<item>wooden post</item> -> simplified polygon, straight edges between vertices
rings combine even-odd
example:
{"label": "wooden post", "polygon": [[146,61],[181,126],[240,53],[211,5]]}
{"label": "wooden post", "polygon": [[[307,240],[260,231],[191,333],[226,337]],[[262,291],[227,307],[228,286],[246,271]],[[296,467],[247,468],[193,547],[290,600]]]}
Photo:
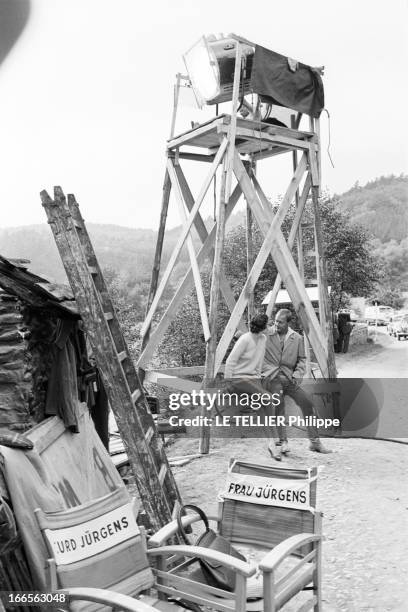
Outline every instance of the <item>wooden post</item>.
{"label": "wooden post", "polygon": [[180,88],[181,74],[177,72],[176,78],[176,82],[174,86],[173,95],[173,110],[172,117],[170,134],[170,138],[173,138],[174,135],[176,119],[178,107],[179,94]]}
{"label": "wooden post", "polygon": [[[317,138],[317,146],[318,144],[317,152],[316,157],[317,155],[317,162],[319,179],[321,179],[321,150],[320,129],[320,118],[316,118],[315,121],[315,130]],[[321,194],[321,180],[319,180],[319,198]]]}
{"label": "wooden post", "polygon": [[[316,225],[316,217],[314,213],[314,238],[315,248],[316,270],[319,301],[319,318],[323,333],[327,334],[326,313],[326,309],[324,303],[325,299],[321,276],[321,267],[319,261],[321,258],[321,252],[322,244],[317,234]],[[309,163],[312,176],[312,199],[314,192],[317,198],[319,197],[320,189],[320,174],[317,159],[317,154],[314,145],[309,152]],[[315,121],[313,117],[309,117],[310,131],[315,132]]]}
{"label": "wooden post", "polygon": [[237,106],[239,98],[240,82],[241,70],[242,54],[241,43],[237,41],[236,44],[236,50],[234,74],[231,119],[228,131],[229,146],[227,152],[226,182],[225,189],[225,193],[224,197],[226,202],[228,201],[231,193],[231,189],[233,170],[233,166],[235,147],[235,142],[237,119]]}
{"label": "wooden post", "polygon": [[[204,293],[202,285],[200,273],[192,238],[190,233],[186,239],[187,249],[189,254],[191,270],[192,270],[195,286],[196,293],[205,341],[208,341],[210,334],[208,323],[207,313]],[[186,223],[187,218],[182,191],[179,184],[175,166],[173,166],[174,176],[172,176],[176,185],[176,198],[178,203],[181,223]]]}
{"label": "wooden post", "polygon": [[[222,257],[224,249],[225,235],[226,209],[231,193],[231,189],[235,148],[235,139],[237,119],[237,104],[239,96],[242,51],[240,42],[236,41],[236,49],[231,119],[228,132],[228,145],[224,160],[219,204],[218,209],[216,238],[210,295],[209,324],[211,334],[206,349],[206,358],[203,385],[204,389],[213,383],[215,368],[215,356],[217,345],[217,325],[220,284],[220,275],[222,268]],[[210,427],[202,426],[199,447],[199,453],[208,454],[210,443]],[[206,412],[205,406],[202,412]]]}
{"label": "wooden post", "polygon": [[[247,260],[247,276],[248,276],[252,268],[254,257],[253,232],[253,222],[252,213],[250,208],[247,203],[246,212],[246,232]],[[247,320],[249,326],[251,318],[254,316],[254,293],[252,292],[250,296],[248,301],[247,312]]]}
{"label": "wooden post", "polygon": [[324,328],[321,320],[320,324],[326,336],[328,356],[328,370],[329,378],[336,378],[337,374],[334,352],[333,335],[333,324],[328,289],[327,280],[326,263],[324,255],[322,232],[321,219],[319,206],[318,187],[312,186],[312,194],[314,218],[315,238],[315,247],[317,255],[318,267],[319,295],[319,305],[324,313]]}
{"label": "wooden post", "polygon": [[[305,280],[303,247],[303,232],[301,222],[301,218],[298,228],[296,240],[297,245],[298,265],[299,271],[303,284]],[[311,372],[310,345],[306,334],[304,332],[303,336],[306,359],[306,370],[305,372],[306,378],[310,378]],[[292,160],[293,170],[295,170],[297,166],[297,152],[295,149],[292,153]],[[296,130],[296,119],[295,115],[291,115],[291,127]],[[299,190],[297,190],[295,195],[296,209],[299,209]]]}
{"label": "wooden post", "polygon": [[[159,276],[164,238],[171,188],[171,183],[168,171],[166,170],[163,186],[163,190],[161,210],[159,227],[157,239],[153,266],[150,287],[146,307],[146,315],[147,315],[157,290]],[[143,350],[147,343],[150,335],[150,325],[142,340],[141,348]],[[139,373],[143,376],[142,369]]]}
{"label": "wooden post", "polygon": [[[253,219],[252,212],[250,206],[247,201],[246,210],[246,235],[247,257],[247,276],[248,276],[252,268],[254,260],[253,225]],[[249,326],[251,318],[254,316],[254,293],[252,292],[250,296],[248,301],[247,312],[247,321]],[[251,174],[255,174],[255,167],[251,165]]]}
{"label": "wooden post", "polygon": [[[215,368],[215,355],[217,344],[217,328],[218,310],[220,286],[220,272],[222,268],[222,258],[224,247],[225,235],[226,207],[227,203],[226,196],[226,187],[228,171],[228,156],[224,156],[221,189],[218,210],[214,258],[212,272],[212,280],[210,294],[209,323],[210,331],[210,338],[206,347],[206,358],[203,382],[202,386],[205,389],[213,384]],[[203,454],[208,454],[210,445],[210,427],[204,425],[201,429],[199,448],[199,452]],[[203,416],[206,416],[206,407],[203,407]]]}

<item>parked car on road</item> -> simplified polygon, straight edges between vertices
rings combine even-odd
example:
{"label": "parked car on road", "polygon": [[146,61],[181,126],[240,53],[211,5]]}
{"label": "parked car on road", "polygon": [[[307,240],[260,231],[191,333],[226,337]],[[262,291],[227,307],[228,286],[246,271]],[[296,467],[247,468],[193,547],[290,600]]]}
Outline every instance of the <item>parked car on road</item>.
{"label": "parked car on road", "polygon": [[364,317],[368,325],[388,325],[388,324],[394,313],[393,309],[388,306],[377,305],[379,306],[366,306]]}
{"label": "parked car on road", "polygon": [[394,334],[394,330],[396,323],[405,315],[399,314],[397,314],[390,318],[390,319],[387,325],[387,333],[391,336],[395,335]]}
{"label": "parked car on road", "polygon": [[403,338],[408,338],[408,314],[403,314],[393,317],[392,321],[387,328],[391,326],[391,331],[388,332],[399,340]]}

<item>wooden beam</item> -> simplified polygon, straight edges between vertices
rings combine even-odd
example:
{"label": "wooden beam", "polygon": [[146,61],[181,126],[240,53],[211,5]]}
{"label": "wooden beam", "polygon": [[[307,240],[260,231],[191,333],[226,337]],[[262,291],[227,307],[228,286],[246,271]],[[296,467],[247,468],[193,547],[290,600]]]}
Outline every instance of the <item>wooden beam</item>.
{"label": "wooden beam", "polygon": [[[247,276],[248,276],[253,265],[254,261],[254,255],[253,232],[253,225],[252,212],[250,207],[247,202],[246,211],[246,237],[247,255],[246,260],[247,272]],[[249,326],[251,319],[254,315],[254,296],[253,291],[249,298],[248,303],[247,315],[248,325]]]}
{"label": "wooden beam", "polygon": [[[292,249],[294,244],[295,238],[301,224],[301,220],[306,201],[309,193],[311,184],[310,173],[308,173],[299,201],[288,239],[288,245],[289,249]],[[271,297],[266,310],[266,314],[270,317],[275,304],[276,300],[281,284],[281,277],[278,271],[271,294]],[[300,273],[303,281],[304,279],[300,271]]]}
{"label": "wooden beam", "polygon": [[289,153],[290,151],[289,149],[277,146],[275,146],[267,149],[263,149],[263,150],[257,153],[252,153],[252,160],[257,161],[269,158],[274,156],[283,154],[284,153]]}
{"label": "wooden beam", "polygon": [[[191,268],[193,275],[197,298],[202,325],[205,341],[209,341],[210,333],[208,321],[207,311],[200,273],[192,240],[191,234],[190,232],[186,239]],[[184,205],[183,194],[179,184],[173,160],[169,160],[172,167],[171,174],[171,179],[172,183],[175,187],[175,193],[179,208],[180,217],[183,224],[187,223],[187,217]]]}
{"label": "wooden beam", "polygon": [[[141,336],[143,337],[150,326],[152,319],[169,280],[172,271],[192,226],[195,216],[203,200],[210,185],[215,172],[224,155],[227,144],[226,138],[221,144],[210,170],[203,184],[202,188],[193,208],[190,213],[187,220],[182,229],[181,234],[177,242],[166,268],[161,281],[141,329]],[[174,177],[174,168],[172,160],[168,159],[167,166],[170,178]]]}
{"label": "wooden beam", "polygon": [[[285,194],[285,195],[276,212],[280,225],[282,224],[293,200],[296,192],[305,172],[307,165],[307,159],[306,154],[303,154],[299,163],[295,170]],[[275,216],[270,202],[264,193],[258,181],[254,175],[252,179],[257,194],[267,219],[271,223]],[[236,158],[236,165],[237,171],[239,166],[238,158]],[[243,176],[241,171],[241,181]],[[248,187],[251,187],[250,182]]]}
{"label": "wooden beam", "polygon": [[304,153],[294,172],[284,197],[275,214],[270,203],[255,176],[253,179],[254,187],[268,219],[272,221],[275,215],[276,214],[280,220],[280,224],[282,224],[298,189],[307,167],[307,158],[305,153]]}
{"label": "wooden beam", "polygon": [[[296,239],[298,260],[298,265],[299,273],[304,285],[305,283],[304,259],[303,240],[303,231],[301,221],[304,205],[302,207],[302,212],[296,235]],[[311,360],[310,345],[306,334],[303,334],[304,347],[305,351],[306,361],[305,378],[311,378]],[[299,128],[302,114],[297,112],[297,116],[291,114],[291,128]],[[297,151],[292,151],[292,160],[293,168],[295,168],[298,162]],[[299,191],[296,194],[296,208],[299,209],[300,205],[299,196]],[[310,174],[309,173],[307,178],[311,185]]]}
{"label": "wooden beam", "polygon": [[326,340],[326,348],[328,355],[328,372],[330,378],[336,378],[337,372],[334,353],[333,332],[333,324],[327,280],[326,264],[324,252],[322,232],[320,211],[318,193],[318,187],[312,187],[312,197],[314,214],[315,232],[315,246],[317,254],[318,288],[319,286],[319,306],[321,319],[321,324],[323,328]]}
{"label": "wooden beam", "polygon": [[[176,165],[175,168],[179,184],[183,194],[183,198],[189,211],[190,211],[194,205],[194,199],[184,174],[180,165]],[[235,305],[235,296],[226,277],[224,272],[221,269],[220,276],[221,291],[228,308],[231,313]],[[194,222],[196,230],[202,243],[204,243],[208,236],[208,232],[204,222],[199,212],[198,212]],[[239,326],[239,327],[244,333],[246,330],[246,324],[241,320]],[[209,254],[209,258],[212,264],[214,254],[214,249],[212,249]]]}
{"label": "wooden beam", "polygon": [[[295,149],[309,150],[311,141],[307,141],[288,137],[277,134],[270,134],[264,131],[246,128],[238,126],[236,132],[237,137],[249,140],[253,140],[267,142],[278,145],[284,148]],[[226,133],[228,130],[228,126],[221,124],[216,128],[220,134]]]}
{"label": "wooden beam", "polygon": [[267,259],[271,251],[271,243],[275,240],[275,235],[280,226],[279,218],[276,215],[264,237],[264,241],[259,251],[236,304],[236,306],[230,318],[218,345],[216,356],[216,371],[221,364],[230,343],[235,332],[237,319],[241,316],[248,302],[250,296],[253,292],[257,281],[265,265]]}
{"label": "wooden beam", "polygon": [[161,373],[176,376],[190,376],[203,375],[204,371],[204,364],[199,366],[178,366],[166,368],[155,368],[154,372]]}
{"label": "wooden beam", "polygon": [[321,192],[321,175],[322,177],[321,168],[321,149],[320,128],[320,118],[316,118],[315,121],[315,128],[317,140],[317,166],[319,181],[319,192],[318,194],[320,198]]}
{"label": "wooden beam", "polygon": [[[211,336],[206,347],[205,371],[203,381],[203,387],[212,386],[216,372],[215,367],[215,354],[217,346],[217,329],[218,309],[220,293],[220,273],[223,267],[223,255],[225,239],[226,210],[231,191],[237,120],[237,105],[239,97],[242,55],[241,44],[237,42],[236,47],[231,119],[227,134],[228,140],[228,146],[224,160],[217,219],[217,224],[210,296],[209,322]],[[209,453],[210,431],[209,426],[202,426],[200,430],[199,452],[205,454]],[[202,414],[205,415],[206,407],[202,407]]]}
{"label": "wooden beam", "polygon": [[[275,233],[274,241],[271,247],[271,253],[279,272],[285,283],[293,304],[302,322],[303,327],[311,343],[323,375],[326,377],[328,373],[327,366],[327,347],[315,313],[299,274],[291,253],[280,230]],[[243,167],[241,160],[235,157],[236,166],[234,170],[245,195],[251,203],[251,207],[261,231],[265,236],[269,224],[262,210],[255,192]],[[244,180],[246,175],[249,180]]]}
{"label": "wooden beam", "polygon": [[317,148],[313,143],[310,144],[309,157],[310,167],[312,178],[312,185],[317,187],[321,184],[320,183],[317,160],[316,154]]}
{"label": "wooden beam", "polygon": [[[216,372],[223,359],[234,334],[236,329],[236,324],[238,319],[244,310],[261,272],[271,251],[271,246],[275,240],[275,236],[280,230],[281,225],[293,199],[296,190],[306,167],[306,159],[303,155],[301,162],[296,170],[278,211],[274,217],[268,202],[268,212],[266,212],[267,207],[265,202],[263,212],[262,210],[263,219],[258,221],[262,226],[261,230],[264,236],[264,241],[259,251],[246,282],[237,301],[236,306],[225,328],[217,348],[216,357]],[[245,173],[248,179],[245,186],[241,182],[241,186],[243,190],[249,206],[252,206],[256,200],[255,190],[250,183],[248,175]],[[242,163],[237,154],[235,160],[238,172]],[[239,181],[243,181],[243,175],[241,171],[240,177]],[[272,217],[272,223],[268,222]]]}
{"label": "wooden beam", "polygon": [[240,87],[242,56],[242,51],[241,44],[237,43],[236,48],[234,73],[233,90],[232,100],[231,104],[232,108],[230,124],[227,129],[228,131],[228,143],[226,171],[226,179],[224,199],[225,204],[228,202],[231,192],[233,169],[233,165],[235,146],[235,141],[237,130],[237,107],[239,99]]}
{"label": "wooden beam", "polygon": [[170,134],[171,140],[174,136],[176,120],[178,107],[179,95],[180,88],[181,74],[177,72],[176,78],[176,82],[173,87],[174,87],[173,92],[173,109],[171,125]]}
{"label": "wooden beam", "polygon": [[163,387],[175,389],[189,393],[194,390],[198,390],[200,387],[200,383],[195,382],[173,376],[174,375],[165,374],[159,371],[151,371],[147,370],[145,373],[145,382],[150,383],[158,384]]}
{"label": "wooden beam", "polygon": [[[162,201],[158,233],[153,266],[150,285],[146,308],[146,315],[149,310],[157,290],[160,269],[165,230],[170,196],[171,188],[171,181],[167,169],[166,169],[163,187]],[[149,335],[150,325],[142,340],[142,350],[147,343]]]}
{"label": "wooden beam", "polygon": [[216,120],[211,120],[192,130],[190,130],[168,141],[167,145],[167,149],[170,150],[180,147],[184,144],[189,145],[189,141],[198,137],[206,134],[214,130],[215,126],[223,122],[223,116],[222,116]]}
{"label": "wooden beam", "polygon": [[[213,154],[206,155],[206,154],[191,153],[185,152],[179,151],[181,152],[178,152],[179,159],[211,163],[214,159],[215,155]],[[172,156],[172,154],[169,155]]]}
{"label": "wooden beam", "polygon": [[[159,322],[152,332],[148,343],[139,357],[138,366],[143,368],[151,359],[156,349],[174,318],[183,300],[193,285],[193,280],[192,271],[188,270],[166,310]],[[201,266],[214,248],[215,235],[216,231],[216,222],[211,229],[206,240],[200,250],[197,256],[198,265]],[[236,186],[229,201],[226,211],[226,218],[228,218],[232,212],[242,193],[240,186]]]}

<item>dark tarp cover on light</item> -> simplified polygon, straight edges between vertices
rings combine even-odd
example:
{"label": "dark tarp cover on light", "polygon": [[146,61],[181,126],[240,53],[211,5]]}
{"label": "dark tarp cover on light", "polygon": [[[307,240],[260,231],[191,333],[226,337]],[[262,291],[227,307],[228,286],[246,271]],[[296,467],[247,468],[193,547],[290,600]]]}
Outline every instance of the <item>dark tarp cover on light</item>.
{"label": "dark tarp cover on light", "polygon": [[290,108],[318,118],[324,106],[324,92],[322,80],[317,70],[300,62],[290,62],[296,65],[296,69],[292,71],[287,57],[257,45],[255,51],[251,74],[251,89],[259,95],[268,99],[271,103]]}

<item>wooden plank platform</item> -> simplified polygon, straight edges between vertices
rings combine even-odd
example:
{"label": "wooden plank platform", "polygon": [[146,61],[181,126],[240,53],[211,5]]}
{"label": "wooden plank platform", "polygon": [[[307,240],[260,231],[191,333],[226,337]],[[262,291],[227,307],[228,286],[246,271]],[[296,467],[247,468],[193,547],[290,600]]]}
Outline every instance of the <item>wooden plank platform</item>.
{"label": "wooden plank platform", "polygon": [[[237,118],[236,137],[236,146],[241,153],[257,153],[276,150],[276,154],[282,153],[297,147],[301,149],[307,148],[310,143],[316,144],[316,135],[312,133],[241,118]],[[168,140],[167,145],[168,151],[174,151],[184,146],[204,148],[214,152],[218,147],[223,134],[227,130],[231,120],[231,115],[222,114],[190,130]],[[266,140],[262,139],[265,134]]]}

